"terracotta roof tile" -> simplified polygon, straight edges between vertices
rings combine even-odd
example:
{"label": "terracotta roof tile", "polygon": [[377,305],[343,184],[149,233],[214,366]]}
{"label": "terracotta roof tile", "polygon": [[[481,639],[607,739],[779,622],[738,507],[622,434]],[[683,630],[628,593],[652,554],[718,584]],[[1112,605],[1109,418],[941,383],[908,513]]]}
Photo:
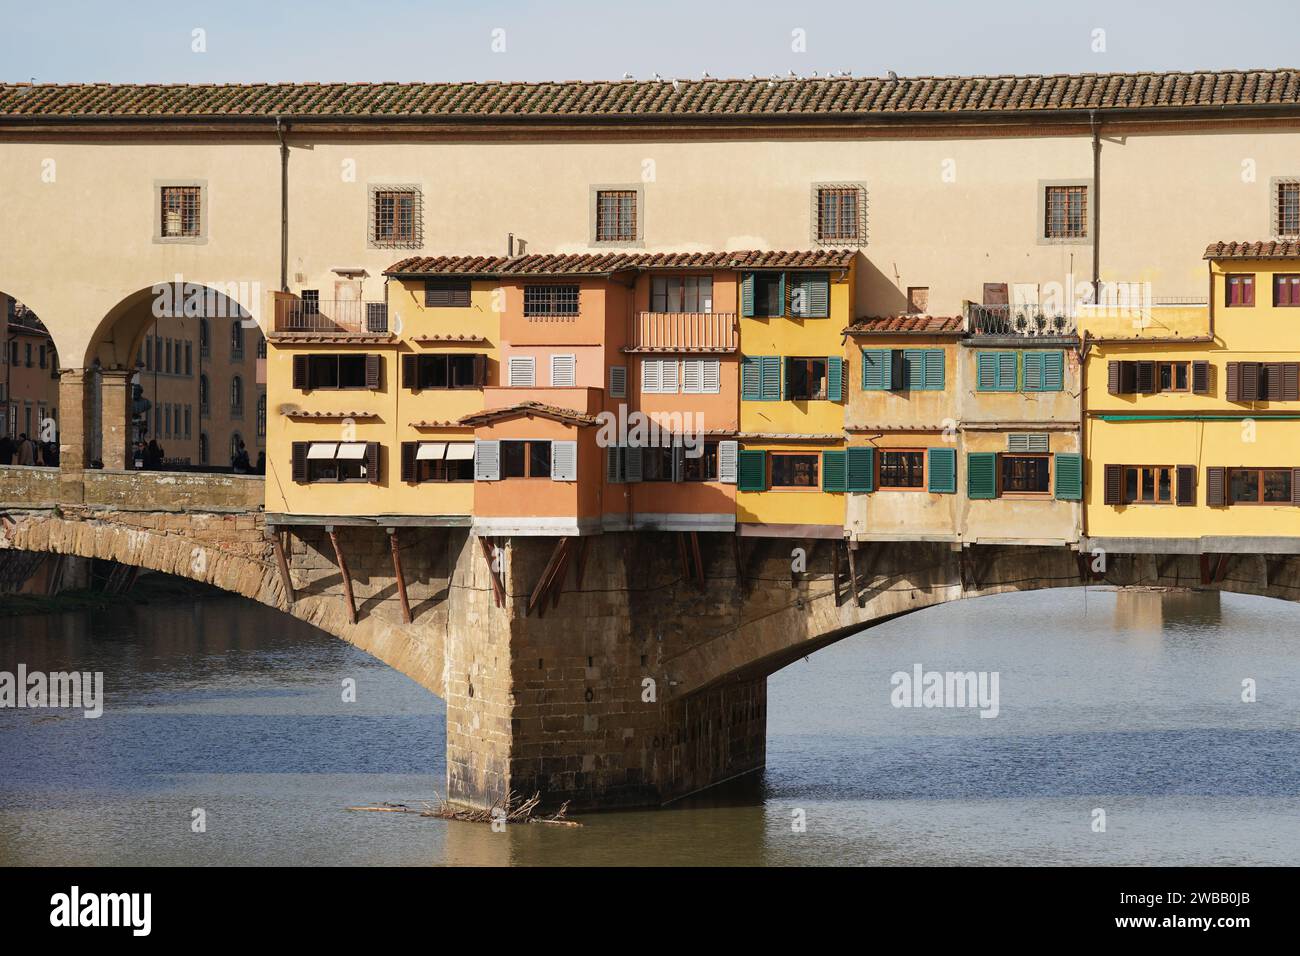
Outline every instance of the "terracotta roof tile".
{"label": "terracotta roof tile", "polygon": [[1228,258],[1245,259],[1285,258],[1293,259],[1300,258],[1300,242],[1290,241],[1258,241],[1256,242],[1220,242],[1209,244],[1204,254],[1204,259],[1224,259]]}
{"label": "terracotta roof tile", "polygon": [[542,275],[605,275],[621,271],[671,269],[848,268],[857,253],[852,250],[813,250],[809,251],[742,251],[738,252],[533,254],[513,257],[453,256],[408,257],[385,269],[384,275],[414,277],[434,275],[453,275],[491,277]]}
{"label": "terracotta roof tile", "polygon": [[568,424],[584,427],[599,424],[596,418],[569,408],[554,406],[530,400],[506,406],[488,409],[466,415],[459,419],[458,424],[464,426],[477,426],[489,424],[498,420],[523,416],[537,416]]}
{"label": "terracotta roof tile", "polygon": [[860,318],[847,328],[843,330],[844,334],[854,335],[875,334],[909,334],[926,335],[961,334],[965,328],[962,316],[947,316],[905,315]]}
{"label": "terracotta roof tile", "polygon": [[749,116],[787,117],[841,115],[905,116],[909,114],[1028,111],[1040,113],[1113,107],[1168,109],[1300,104],[1300,69],[1255,69],[1234,71],[1106,74],[906,77],[901,78],[857,77],[458,83],[138,84],[0,84],[0,117],[353,117],[437,118],[450,120],[609,117],[695,118]]}

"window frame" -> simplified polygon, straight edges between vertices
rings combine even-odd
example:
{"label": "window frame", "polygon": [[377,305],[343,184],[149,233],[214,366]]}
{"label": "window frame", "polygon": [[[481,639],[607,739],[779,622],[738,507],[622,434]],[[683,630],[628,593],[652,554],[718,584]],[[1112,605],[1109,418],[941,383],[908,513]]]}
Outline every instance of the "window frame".
{"label": "window frame", "polygon": [[[1270,200],[1271,235],[1278,239],[1300,239],[1300,177],[1273,177],[1271,181]],[[1285,208],[1284,193],[1289,193],[1294,197],[1296,208],[1289,213]],[[1287,220],[1288,214],[1295,217],[1290,224]],[[1294,225],[1295,228],[1287,229],[1288,224]]]}
{"label": "window frame", "polygon": [[[821,461],[821,451],[806,452],[802,451],[781,450],[775,451],[770,450],[766,452],[767,486],[768,491],[803,493],[808,492],[821,493],[821,475],[820,471]],[[811,458],[813,462],[812,482],[808,485],[782,485],[775,482],[777,459],[802,458]]]}
{"label": "window frame", "polygon": [[[1176,360],[1172,361],[1156,360],[1154,373],[1156,390],[1153,394],[1158,394],[1167,392],[1178,393],[1190,393],[1192,389],[1192,369],[1190,360]],[[1183,387],[1177,387],[1177,371],[1180,367],[1183,372],[1185,380]],[[1163,382],[1163,372],[1166,368],[1170,370],[1170,386],[1166,388]]]}
{"label": "window frame", "polygon": [[[648,302],[648,311],[654,314],[713,314],[713,274],[703,274],[679,273],[681,274],[657,275],[651,277]],[[701,291],[699,286],[703,281],[708,283],[708,308],[685,309],[689,292],[688,287],[693,280],[696,286],[694,293],[698,305],[701,301]],[[668,308],[670,301],[669,283],[677,283],[679,300],[683,308],[677,309]],[[663,283],[662,297],[664,308],[658,308],[655,301],[661,297],[658,286]]]}
{"label": "window frame", "polygon": [[[523,314],[525,318],[556,318],[565,319],[576,318],[581,315],[582,290],[579,283],[566,283],[549,282],[545,283],[528,283],[523,286]],[[570,300],[570,291],[572,299],[572,311],[567,310]],[[539,306],[546,306],[546,310],[541,310]]]}
{"label": "window frame", "polygon": [[[370,249],[420,248],[423,244],[423,203],[422,186],[417,183],[369,183],[368,188],[367,217],[367,244]],[[409,230],[402,231],[400,204],[396,198],[404,196],[410,198]],[[381,203],[391,200],[395,201],[390,222],[386,224],[387,231],[381,232]]]}
{"label": "window frame", "polygon": [[[1273,273],[1273,306],[1279,308],[1291,308],[1300,307],[1300,273]],[[1286,297],[1289,301],[1281,301],[1283,297],[1280,293],[1284,287],[1288,287]]]}
{"label": "window frame", "polygon": [[[782,379],[782,400],[800,402],[829,401],[829,356],[783,356]],[[795,395],[791,386],[792,379],[790,371],[793,363],[804,364],[808,366],[805,377],[808,382],[812,380],[813,367],[817,362],[822,365],[821,394]]]}
{"label": "window frame", "polygon": [[[1090,217],[1093,210],[1093,181],[1089,179],[1055,179],[1051,180],[1039,180],[1037,206],[1037,241],[1039,245],[1088,244],[1092,242]],[[1082,190],[1082,210],[1080,232],[1067,231],[1070,219],[1068,203],[1064,214],[1067,232],[1060,234],[1052,232],[1054,224],[1051,212],[1052,203],[1050,197],[1058,190]]]}
{"label": "window frame", "polygon": [[[858,247],[867,245],[867,184],[863,182],[815,182],[810,185],[810,240],[819,246],[828,247]],[[848,217],[852,222],[852,230],[843,229],[846,218],[842,213],[836,216],[838,227],[829,232],[823,232],[823,225],[826,221],[826,204],[823,198],[825,194],[834,194],[842,198],[852,194],[854,208]]]}
{"label": "window frame", "polygon": [[[1121,466],[1121,504],[1126,505],[1178,505],[1177,465],[1136,465],[1126,464]],[[1153,487],[1157,497],[1147,501],[1141,497],[1142,479],[1145,472],[1153,472]],[[1160,472],[1166,472],[1168,476],[1170,497],[1166,500],[1162,500],[1158,497]],[[1128,493],[1128,478],[1130,471],[1135,472],[1135,497],[1130,497]]]}
{"label": "window frame", "polygon": [[[997,498],[1051,499],[1053,495],[1052,478],[1052,452],[1043,453],[999,452],[997,456]],[[1046,468],[1044,474],[1045,489],[1041,491],[1006,490],[1004,477],[1005,473],[1004,462],[1013,459],[1033,459],[1046,461]]]}
{"label": "window frame", "polygon": [[[1224,273],[1224,308],[1251,308],[1255,306],[1255,285],[1256,273]],[[1249,293],[1240,301],[1233,301],[1234,289],[1245,288]]]}
{"label": "window frame", "polygon": [[[1290,505],[1294,489],[1291,485],[1293,468],[1287,467],[1248,466],[1250,467],[1224,467],[1224,506],[1275,506]],[[1232,479],[1234,474],[1256,472],[1255,483],[1256,491],[1259,496],[1256,500],[1244,501],[1234,500],[1232,493]],[[1287,498],[1281,500],[1264,500],[1264,475],[1270,472],[1277,472],[1286,476],[1288,488]]]}
{"label": "window frame", "polygon": [[[321,390],[338,391],[366,390],[365,374],[367,357],[366,353],[320,353],[322,354],[307,354],[307,391],[316,391]],[[361,371],[361,385],[343,385],[342,364],[346,360],[359,363]],[[333,363],[335,370],[335,384],[317,384],[315,368]]]}
{"label": "window frame", "polygon": [[[589,245],[596,247],[644,247],[645,198],[644,183],[629,183],[592,184],[589,188]],[[632,203],[632,220],[630,232],[619,232],[614,238],[601,238],[601,204],[603,195],[612,193],[630,194]]]}
{"label": "window frame", "polygon": [[[905,492],[928,491],[928,449],[919,447],[893,448],[881,448],[877,447],[873,456],[876,468],[874,491],[901,491]],[[914,485],[885,484],[885,455],[920,455],[920,463],[919,481]]]}
{"label": "window frame", "polygon": [[[153,243],[158,244],[206,244],[208,237],[209,212],[208,205],[208,180],[194,179],[164,179],[154,181],[153,186],[154,221],[153,230]],[[164,231],[164,215],[167,209],[163,193],[168,190],[197,190],[197,227],[193,233],[183,232],[179,234],[169,235]],[[182,229],[184,225],[182,212]]]}
{"label": "window frame", "polygon": [[[553,468],[553,440],[547,439],[501,439],[499,447],[499,480],[513,480],[526,479],[551,480],[551,475]],[[524,446],[523,457],[524,475],[506,475],[507,456],[507,445],[514,446],[519,445]],[[545,445],[547,449],[547,456],[546,474],[533,474],[533,445]]]}

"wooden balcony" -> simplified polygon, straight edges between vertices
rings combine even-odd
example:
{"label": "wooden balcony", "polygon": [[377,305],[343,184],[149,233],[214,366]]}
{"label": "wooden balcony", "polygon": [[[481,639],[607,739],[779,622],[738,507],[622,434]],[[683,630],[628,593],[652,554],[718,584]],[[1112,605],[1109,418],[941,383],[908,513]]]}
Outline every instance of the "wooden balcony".
{"label": "wooden balcony", "polygon": [[625,352],[690,352],[721,353],[736,352],[739,340],[736,313],[708,312],[640,312],[630,320]]}

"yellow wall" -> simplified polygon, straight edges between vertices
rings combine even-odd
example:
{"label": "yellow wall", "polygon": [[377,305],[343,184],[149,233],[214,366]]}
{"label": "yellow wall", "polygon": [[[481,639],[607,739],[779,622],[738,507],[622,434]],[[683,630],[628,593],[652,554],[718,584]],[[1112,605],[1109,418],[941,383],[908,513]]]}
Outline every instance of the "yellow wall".
{"label": "yellow wall", "polygon": [[[827,493],[820,490],[821,464],[819,460],[819,486],[816,490],[793,489],[771,489],[761,492],[736,491],[736,508],[737,522],[743,524],[787,525],[817,525],[842,527],[844,523],[846,493]],[[745,442],[743,448],[754,450],[765,450],[769,452],[767,463],[770,475],[771,460],[770,453],[782,451],[821,455],[823,450],[837,450],[843,447],[790,443],[767,443]]]}

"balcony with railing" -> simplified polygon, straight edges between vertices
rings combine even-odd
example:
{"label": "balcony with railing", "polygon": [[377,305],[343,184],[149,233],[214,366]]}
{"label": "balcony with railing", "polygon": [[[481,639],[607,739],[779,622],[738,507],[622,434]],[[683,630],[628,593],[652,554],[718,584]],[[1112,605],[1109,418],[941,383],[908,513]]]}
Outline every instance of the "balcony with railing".
{"label": "balcony with railing", "polygon": [[736,314],[723,312],[655,312],[643,311],[634,315],[629,322],[627,341],[624,352],[699,352],[720,353],[735,352],[738,347],[738,327]]}
{"label": "balcony with railing", "polygon": [[1046,309],[1034,304],[996,305],[977,304],[968,301],[964,303],[963,308],[967,333],[973,337],[981,336],[1011,338],[1069,338],[1077,335],[1078,326],[1076,317],[1058,310]]}
{"label": "balcony with railing", "polygon": [[284,296],[276,298],[273,330],[276,335],[349,336],[386,336],[390,333],[386,303],[381,301],[303,299]]}

